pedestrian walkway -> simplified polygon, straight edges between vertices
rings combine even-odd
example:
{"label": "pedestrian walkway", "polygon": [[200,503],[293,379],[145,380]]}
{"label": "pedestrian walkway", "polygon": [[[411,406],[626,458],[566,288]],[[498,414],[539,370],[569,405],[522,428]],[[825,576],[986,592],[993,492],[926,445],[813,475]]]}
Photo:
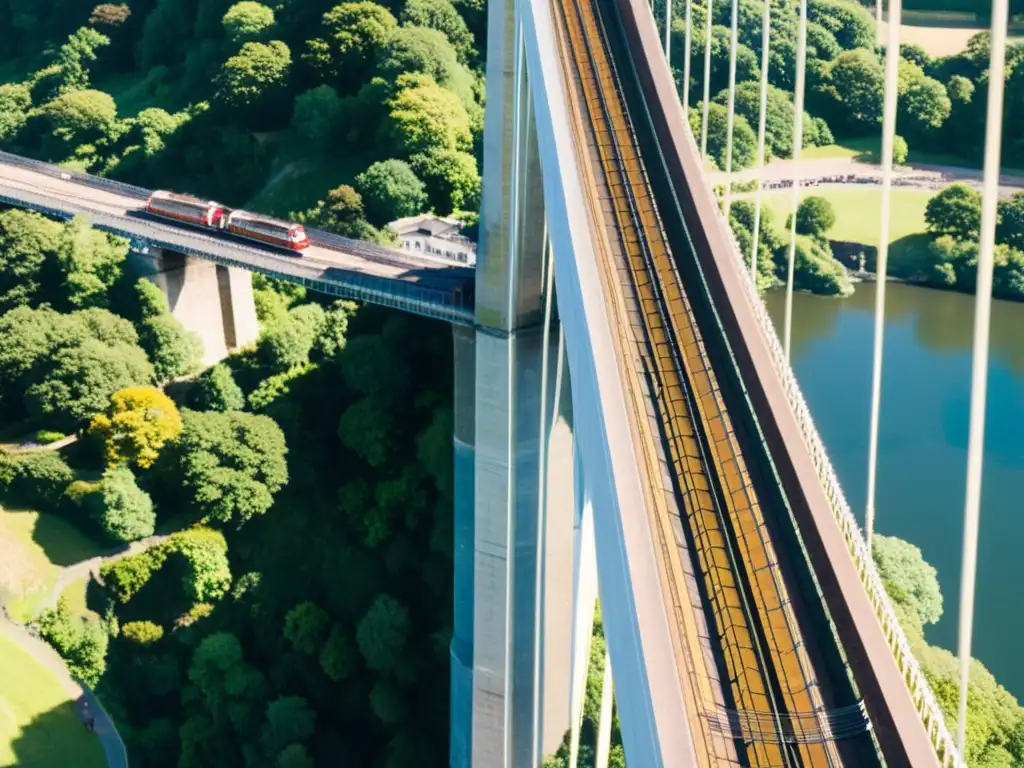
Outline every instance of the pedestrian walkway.
{"label": "pedestrian walkway", "polygon": [[30,633],[27,629],[13,622],[0,612],[0,633],[20,646],[36,660],[52,672],[75,702],[76,707],[83,718],[84,728],[86,709],[93,719],[93,731],[101,743],[109,768],[128,768],[128,762],[126,748],[111,719],[101,703],[89,687],[72,677],[60,656],[44,641]]}

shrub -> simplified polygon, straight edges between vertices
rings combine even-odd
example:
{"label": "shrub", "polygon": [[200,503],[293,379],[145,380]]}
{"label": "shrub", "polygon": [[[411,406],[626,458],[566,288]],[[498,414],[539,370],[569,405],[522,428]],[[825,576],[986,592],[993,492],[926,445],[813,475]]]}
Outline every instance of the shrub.
{"label": "shrub", "polygon": [[129,622],[121,626],[120,631],[120,636],[130,642],[140,645],[147,646],[155,643],[164,637],[164,628],[150,621],[137,621],[135,622]]}
{"label": "shrub", "polygon": [[41,429],[35,433],[34,439],[36,443],[45,445],[55,442],[64,438],[65,434],[59,431]]}
{"label": "shrub", "polygon": [[74,479],[74,473],[58,453],[48,451],[37,453],[20,455],[0,454],[0,489],[4,490],[3,498],[44,511],[56,511],[59,505],[64,492]]}

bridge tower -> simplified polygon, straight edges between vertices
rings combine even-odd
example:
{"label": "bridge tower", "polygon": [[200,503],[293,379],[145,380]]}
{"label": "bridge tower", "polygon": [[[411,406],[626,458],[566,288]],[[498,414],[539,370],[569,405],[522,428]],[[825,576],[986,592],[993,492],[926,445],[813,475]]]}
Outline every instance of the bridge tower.
{"label": "bridge tower", "polygon": [[574,523],[577,511],[572,413],[564,340],[555,308],[552,253],[547,235],[539,151],[515,0],[492,0],[488,10],[487,103],[484,138],[483,190],[476,286],[476,329],[455,326],[455,618],[451,652],[452,674],[451,764],[453,768],[538,766],[544,754],[555,751],[568,728],[574,585]]}

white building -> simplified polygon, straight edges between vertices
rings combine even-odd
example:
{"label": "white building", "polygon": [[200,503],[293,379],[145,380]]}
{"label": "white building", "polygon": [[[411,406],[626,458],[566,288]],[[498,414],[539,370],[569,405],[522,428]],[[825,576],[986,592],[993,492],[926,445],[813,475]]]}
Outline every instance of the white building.
{"label": "white building", "polygon": [[463,224],[458,220],[438,217],[430,214],[400,218],[387,225],[398,234],[401,249],[417,255],[427,256],[448,261],[461,265],[474,266],[476,261],[476,243],[460,234]]}

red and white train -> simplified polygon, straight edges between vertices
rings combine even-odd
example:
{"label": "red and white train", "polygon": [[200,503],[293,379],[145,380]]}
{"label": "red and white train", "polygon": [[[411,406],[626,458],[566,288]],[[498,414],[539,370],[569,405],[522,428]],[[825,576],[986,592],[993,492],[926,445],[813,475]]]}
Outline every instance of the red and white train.
{"label": "red and white train", "polygon": [[187,195],[164,191],[154,191],[147,202],[146,211],[156,216],[192,224],[219,231],[226,231],[245,238],[301,252],[311,244],[302,225],[267,217],[241,210],[233,210],[215,202],[203,200]]}

